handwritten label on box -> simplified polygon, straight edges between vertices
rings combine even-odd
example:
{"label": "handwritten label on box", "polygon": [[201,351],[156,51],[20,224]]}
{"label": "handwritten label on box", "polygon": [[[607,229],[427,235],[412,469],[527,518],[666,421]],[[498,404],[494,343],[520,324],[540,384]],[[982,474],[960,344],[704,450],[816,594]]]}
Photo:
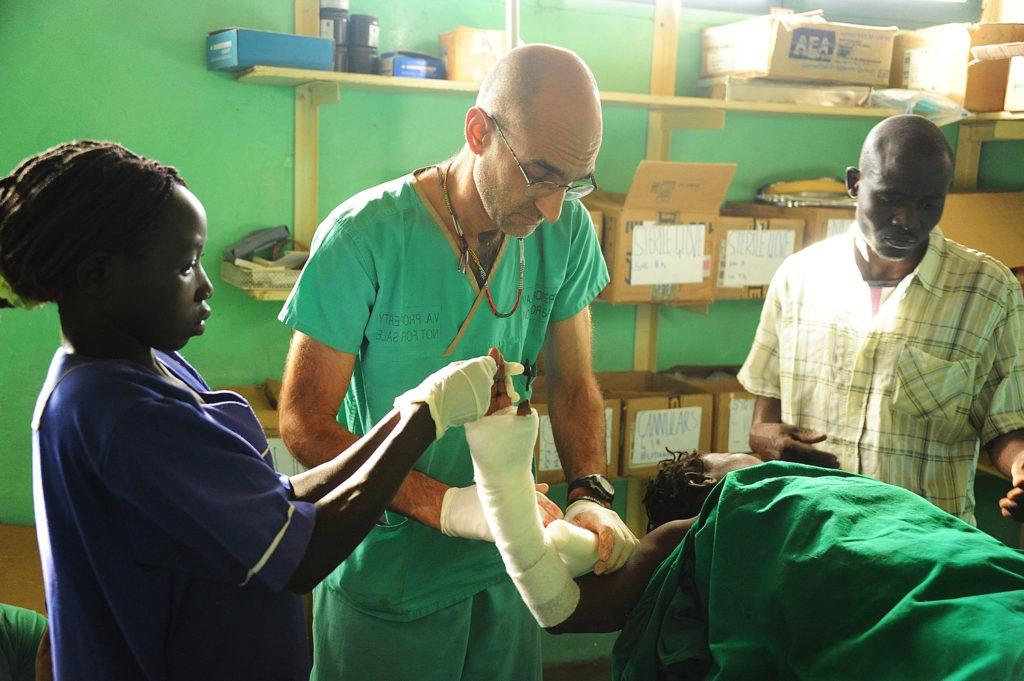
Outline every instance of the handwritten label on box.
{"label": "handwritten label on box", "polygon": [[702,407],[685,407],[671,409],[639,411],[636,416],[630,465],[635,467],[653,465],[668,457],[666,448],[676,451],[686,451],[698,449],[701,426]]}
{"label": "handwritten label on box", "polygon": [[827,222],[826,238],[830,238],[847,232],[854,221],[851,219],[829,219]]}
{"label": "handwritten label on box", "polygon": [[786,257],[794,252],[795,230],[731,230],[727,232],[725,247],[722,254],[719,285],[725,287],[760,286],[769,284],[773,275]]}
{"label": "handwritten label on box", "polygon": [[750,452],[749,435],[752,422],[755,400],[747,398],[734,398],[730,401],[727,452]]}
{"label": "handwritten label on box", "polygon": [[707,226],[701,223],[689,224],[659,224],[652,221],[645,221],[633,229],[630,280],[631,285],[675,284],[700,283],[704,276],[705,241]]}
{"label": "handwritten label on box", "polygon": [[[561,470],[561,464],[555,444],[549,415],[544,414],[539,416],[539,460],[538,471],[554,471]],[[612,443],[613,411],[610,407],[605,407],[606,455],[607,465],[611,464]]]}

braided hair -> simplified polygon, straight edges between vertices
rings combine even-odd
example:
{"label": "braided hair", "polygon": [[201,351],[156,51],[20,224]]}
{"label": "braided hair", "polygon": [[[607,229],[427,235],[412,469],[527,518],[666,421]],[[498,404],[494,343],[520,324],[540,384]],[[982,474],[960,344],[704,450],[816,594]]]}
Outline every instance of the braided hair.
{"label": "braided hair", "polygon": [[701,456],[695,452],[679,452],[668,450],[670,457],[658,463],[658,473],[648,481],[643,502],[649,519],[648,526],[649,530],[670,521],[695,517],[699,514],[709,490],[691,485],[686,478],[686,473],[695,473],[701,475],[705,474],[705,463]]}
{"label": "braided hair", "polygon": [[15,297],[42,302],[59,301],[73,285],[78,265],[87,257],[100,251],[125,252],[138,245],[153,228],[153,217],[175,185],[186,186],[176,169],[138,155],[116,143],[85,140],[62,144],[25,159],[7,176],[0,179],[0,280]]}

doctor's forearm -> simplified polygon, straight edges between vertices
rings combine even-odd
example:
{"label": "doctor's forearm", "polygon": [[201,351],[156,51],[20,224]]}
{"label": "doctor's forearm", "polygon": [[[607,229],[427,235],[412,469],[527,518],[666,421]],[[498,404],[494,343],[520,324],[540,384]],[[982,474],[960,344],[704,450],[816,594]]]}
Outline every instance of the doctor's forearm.
{"label": "doctor's forearm", "polygon": [[417,471],[410,471],[389,504],[388,509],[394,511],[435,529],[440,529],[441,509],[444,495],[449,486],[437,480]]}
{"label": "doctor's forearm", "polygon": [[282,412],[280,416],[280,431],[285,444],[294,457],[308,469],[330,461],[357,442],[357,436],[339,424],[333,414],[318,414],[314,415]]}
{"label": "doctor's forearm", "polygon": [[593,474],[607,475],[606,441],[603,399],[595,381],[591,376],[589,380],[580,380],[572,386],[553,381],[548,394],[552,431],[567,479],[571,481],[583,476]]}

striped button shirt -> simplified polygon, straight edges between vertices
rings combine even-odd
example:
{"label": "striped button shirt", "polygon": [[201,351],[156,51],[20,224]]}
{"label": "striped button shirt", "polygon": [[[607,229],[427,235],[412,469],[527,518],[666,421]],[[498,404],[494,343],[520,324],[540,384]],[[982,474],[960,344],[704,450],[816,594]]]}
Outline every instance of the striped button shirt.
{"label": "striped button shirt", "polygon": [[959,518],[974,524],[974,481],[979,445],[1024,426],[1024,303],[1020,285],[1005,266],[988,256],[946,239],[938,228],[932,231],[924,258],[873,315],[869,289],[856,265],[854,253],[859,230],[855,222],[849,232],[813,245],[789,257],[778,270],[769,288],[753,346],[738,378],[751,393],[780,399],[783,421],[826,433],[829,439],[820,446],[838,456],[842,468],[909,489]]}

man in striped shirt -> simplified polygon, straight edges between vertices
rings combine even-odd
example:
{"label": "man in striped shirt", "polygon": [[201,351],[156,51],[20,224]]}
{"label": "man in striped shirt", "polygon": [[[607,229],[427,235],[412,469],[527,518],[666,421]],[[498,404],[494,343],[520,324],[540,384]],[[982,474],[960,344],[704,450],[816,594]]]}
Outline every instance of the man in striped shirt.
{"label": "man in striped shirt", "polygon": [[826,450],[837,457],[842,468],[907,488],[961,519],[974,524],[973,484],[980,446],[985,448],[996,468],[1012,481],[1013,487],[999,503],[1003,516],[1024,522],[1024,302],[1019,284],[1007,268],[994,259],[950,241],[936,228],[953,175],[952,151],[940,130],[927,119],[911,115],[888,118],[870,132],[861,151],[859,167],[847,169],[848,192],[857,199],[856,219],[849,232],[811,246],[785,260],[770,286],[753,346],[738,378],[758,398],[749,440],[753,450],[767,459]]}

